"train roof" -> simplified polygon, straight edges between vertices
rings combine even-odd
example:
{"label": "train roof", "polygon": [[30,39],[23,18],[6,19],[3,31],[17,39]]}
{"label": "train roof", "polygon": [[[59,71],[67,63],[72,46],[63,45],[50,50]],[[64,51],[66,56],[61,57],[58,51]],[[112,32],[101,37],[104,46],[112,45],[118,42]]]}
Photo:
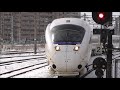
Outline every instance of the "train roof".
{"label": "train roof", "polygon": [[92,29],[92,28],[87,21],[85,21],[79,18],[60,18],[53,20],[51,23],[50,29],[54,27],[55,26],[63,24],[72,24],[84,27],[88,26],[89,27]]}

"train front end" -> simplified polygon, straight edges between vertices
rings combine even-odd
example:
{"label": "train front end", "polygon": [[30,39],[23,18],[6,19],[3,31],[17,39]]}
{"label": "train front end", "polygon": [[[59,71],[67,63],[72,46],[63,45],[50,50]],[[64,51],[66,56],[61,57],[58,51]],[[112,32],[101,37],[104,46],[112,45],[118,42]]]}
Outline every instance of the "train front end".
{"label": "train front end", "polygon": [[[82,21],[77,20],[79,19],[64,18],[60,20],[53,21],[46,31],[46,53],[48,61],[50,68],[54,73],[55,75],[60,76],[75,76],[80,74],[80,70],[81,72],[85,67],[88,61],[89,55],[91,53],[88,53],[90,48],[89,44],[90,36],[89,32],[85,30],[88,29],[84,27],[87,26],[83,24]],[[68,22],[69,21],[71,22]]]}

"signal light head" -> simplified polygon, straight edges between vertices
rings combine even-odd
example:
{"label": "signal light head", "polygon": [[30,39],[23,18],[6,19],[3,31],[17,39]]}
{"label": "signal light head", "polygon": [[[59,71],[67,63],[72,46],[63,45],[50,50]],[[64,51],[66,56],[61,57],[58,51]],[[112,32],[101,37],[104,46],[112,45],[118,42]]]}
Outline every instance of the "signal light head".
{"label": "signal light head", "polygon": [[103,13],[99,13],[99,17],[100,19],[104,18],[104,14]]}
{"label": "signal light head", "polygon": [[99,24],[103,25],[108,22],[108,23],[111,22],[112,22],[112,12],[92,12],[92,17],[95,22]]}

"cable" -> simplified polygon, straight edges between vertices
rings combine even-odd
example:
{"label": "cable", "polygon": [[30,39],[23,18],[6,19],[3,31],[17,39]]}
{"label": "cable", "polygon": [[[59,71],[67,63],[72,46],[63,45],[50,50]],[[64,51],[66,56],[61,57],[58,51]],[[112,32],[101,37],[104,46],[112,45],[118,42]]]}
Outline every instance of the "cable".
{"label": "cable", "polygon": [[80,77],[80,78],[84,78],[93,71],[95,70],[93,69],[94,68],[90,69],[87,73]]}

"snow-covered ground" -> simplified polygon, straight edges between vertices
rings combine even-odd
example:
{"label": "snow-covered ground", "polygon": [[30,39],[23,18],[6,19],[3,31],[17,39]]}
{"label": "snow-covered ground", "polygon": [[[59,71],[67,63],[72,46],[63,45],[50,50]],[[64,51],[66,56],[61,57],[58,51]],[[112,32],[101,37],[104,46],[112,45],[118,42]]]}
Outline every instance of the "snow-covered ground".
{"label": "snow-covered ground", "polygon": [[[14,77],[15,78],[58,78],[55,76],[53,76],[49,74],[48,66],[44,67],[43,67],[39,69],[28,72]],[[28,62],[19,63],[10,65],[2,66],[0,68],[0,73],[4,73],[10,71],[21,68],[32,65],[42,62],[47,61],[45,60],[40,61],[42,60],[32,60]],[[14,73],[3,75],[0,76],[0,78],[5,78],[9,76],[11,76],[18,73],[23,72],[27,70],[31,70],[30,69],[39,67],[39,65],[37,66],[26,69],[14,72]],[[94,75],[94,71],[85,78],[96,78],[95,73]],[[96,57],[92,58],[91,57],[90,64],[91,64],[93,59]]]}
{"label": "snow-covered ground", "polygon": [[22,53],[24,54],[20,53],[22,54],[10,54],[4,55],[0,55],[0,59],[6,57],[13,57],[20,56],[18,57],[22,56],[25,57],[23,56],[34,55],[39,55],[40,53],[35,54],[33,53]]}
{"label": "snow-covered ground", "polygon": [[[49,74],[48,66],[46,66],[41,68],[38,67],[44,66],[42,65],[47,65],[47,63],[44,64],[38,65],[37,65],[33,67],[28,68],[23,70],[16,71],[13,73],[4,75],[0,75],[0,78],[7,78],[8,76],[12,76],[12,75],[20,73],[26,71],[36,68],[39,68],[39,69],[34,70],[20,75],[18,75],[12,78],[58,78],[55,76],[53,76]],[[35,59],[25,62],[12,64],[10,65],[0,66],[0,74],[14,70],[25,67],[36,64],[41,63],[46,61],[46,59],[42,58],[43,59],[39,58],[41,59]],[[24,59],[38,57],[42,57],[46,54],[43,53],[39,54],[41,53],[37,53],[36,55],[41,55],[39,56],[30,56],[33,55],[35,54],[30,54],[31,55],[27,57],[24,57],[25,56],[29,54],[21,54],[22,55],[20,55],[22,57],[17,57],[4,59],[0,59],[0,62],[2,62],[14,60]],[[92,72],[87,76],[84,78],[96,78],[95,71]],[[119,60],[118,64],[116,65],[118,66],[117,71],[117,78],[120,78],[120,73],[119,75],[120,71],[120,61]],[[97,57],[102,57],[100,56],[94,56],[96,57],[91,57],[89,64],[92,64],[93,60]],[[112,74],[113,72],[113,78],[115,77],[114,75],[115,69],[114,67],[115,63],[113,59],[113,69]],[[119,56],[120,54],[119,54],[120,52],[115,52],[114,53],[115,56],[112,57],[116,57]],[[6,57],[11,56],[13,55],[4,55],[0,56],[1,57]],[[106,72],[105,70],[103,78],[107,77],[106,76]],[[101,56],[104,58],[107,56]],[[93,66],[90,66],[90,70],[92,67]],[[17,55],[15,56],[19,56],[19,54]],[[120,59],[119,57],[116,59]],[[23,55],[23,57],[22,56]]]}
{"label": "snow-covered ground", "polygon": [[31,72],[26,73],[21,75],[16,76],[13,78],[57,78],[57,77],[50,74],[49,73],[48,66],[44,67],[40,69],[35,70]]}
{"label": "snow-covered ground", "polygon": [[[43,54],[40,54],[31,56],[26,57],[24,54],[23,57],[18,57],[6,58],[0,59],[0,63],[9,61],[13,61],[17,60],[26,59],[34,58],[45,57],[45,55]],[[39,55],[40,55],[40,56],[39,57]],[[7,56],[6,55],[6,57],[7,57]]]}
{"label": "snow-covered ground", "polygon": [[[20,74],[20,73],[26,72],[26,71],[32,70],[32,69],[38,68],[44,65],[47,65],[47,63],[44,64],[40,64],[39,66],[37,61],[37,65],[31,64],[31,65],[34,65],[35,66],[29,67],[29,68],[21,69],[22,70],[14,71],[15,72],[9,73],[9,74],[2,75],[0,76],[1,78],[6,78],[7,77],[13,76],[13,75]],[[32,73],[31,75],[34,75],[34,73],[31,71]],[[20,67],[18,68],[18,67],[16,67],[17,68],[19,69]],[[27,76],[28,76],[28,73],[27,73]],[[30,66],[30,64],[28,66]],[[24,66],[22,67],[23,68]],[[23,74],[23,75],[25,75]],[[35,62],[34,63],[35,63]],[[26,66],[25,66],[26,67]],[[15,68],[15,67],[14,68]],[[14,69],[13,70],[14,70]],[[24,78],[25,78],[25,77]]]}
{"label": "snow-covered ground", "polygon": [[[38,51],[40,52],[36,54],[32,53],[17,54],[15,54],[3,55],[3,53],[9,53],[7,52],[9,51],[5,51],[0,55],[0,78],[5,78],[9,76],[14,75],[18,73],[24,72],[25,71],[32,70],[32,69],[40,67],[40,66],[44,64],[39,65],[37,64],[46,62],[45,53],[44,53],[40,51],[44,51],[44,48],[40,48],[42,49]],[[3,62],[13,61],[22,60],[24,59],[29,59],[31,60],[27,60],[26,62],[19,63],[15,63],[15,62],[11,64],[7,65],[2,66],[4,65],[1,64],[5,64]],[[29,66],[33,66],[25,69],[24,69],[16,71],[15,72],[2,75],[3,73],[10,72],[14,70],[20,69],[21,68],[28,67]],[[9,52],[14,51],[16,50],[10,50]],[[32,58],[38,58],[36,59],[31,59]],[[30,50],[29,52],[31,52]],[[32,73],[31,75],[33,75]]]}

